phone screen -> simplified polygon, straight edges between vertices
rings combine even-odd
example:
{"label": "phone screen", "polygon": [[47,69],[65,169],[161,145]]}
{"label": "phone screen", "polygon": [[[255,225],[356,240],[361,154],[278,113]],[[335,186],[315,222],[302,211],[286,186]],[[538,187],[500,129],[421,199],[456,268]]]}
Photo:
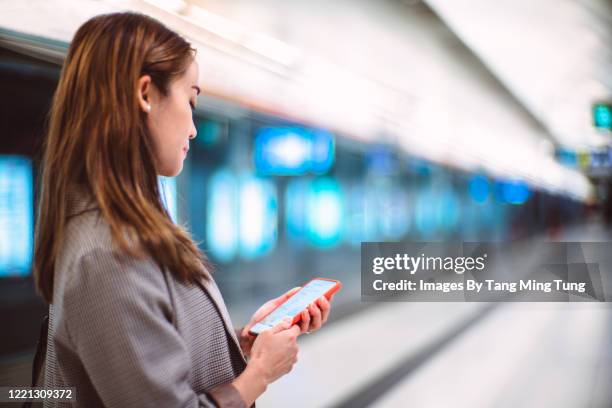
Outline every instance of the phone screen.
{"label": "phone screen", "polygon": [[337,282],[317,279],[311,281],[303,287],[295,294],[262,320],[253,326],[250,331],[254,333],[259,333],[280,323],[284,318],[289,317],[293,318],[308,306],[312,302],[326,293],[330,289],[337,284]]}

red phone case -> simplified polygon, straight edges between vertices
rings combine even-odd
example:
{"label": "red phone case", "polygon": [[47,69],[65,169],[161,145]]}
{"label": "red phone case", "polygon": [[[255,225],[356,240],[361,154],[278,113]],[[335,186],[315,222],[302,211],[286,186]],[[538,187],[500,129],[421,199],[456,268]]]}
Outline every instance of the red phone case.
{"label": "red phone case", "polygon": [[[305,283],[302,288],[312,281],[315,280],[324,280],[329,281],[336,282],[336,284],[323,294],[328,300],[332,297],[331,296],[341,289],[342,285],[340,281],[332,279],[324,278],[313,278]],[[292,325],[298,323],[301,319],[301,313],[299,313],[293,318]],[[276,310],[275,308],[259,320],[260,321],[264,320],[267,316]],[[249,334],[254,335],[258,335],[258,333],[254,333],[249,330]],[[299,290],[292,295],[293,296],[299,292]],[[280,307],[284,302],[277,306]],[[291,297],[286,300],[287,302]]]}

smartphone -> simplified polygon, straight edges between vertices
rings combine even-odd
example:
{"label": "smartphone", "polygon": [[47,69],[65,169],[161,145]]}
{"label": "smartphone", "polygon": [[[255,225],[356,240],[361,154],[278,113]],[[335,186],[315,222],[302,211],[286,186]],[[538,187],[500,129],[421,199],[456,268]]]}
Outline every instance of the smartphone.
{"label": "smartphone", "polygon": [[309,281],[299,290],[260,321],[251,327],[249,334],[256,335],[279,324],[284,318],[289,317],[293,318],[292,323],[293,325],[301,320],[301,313],[307,306],[318,298],[324,296],[328,299],[342,287],[341,281],[323,278],[316,278]]}

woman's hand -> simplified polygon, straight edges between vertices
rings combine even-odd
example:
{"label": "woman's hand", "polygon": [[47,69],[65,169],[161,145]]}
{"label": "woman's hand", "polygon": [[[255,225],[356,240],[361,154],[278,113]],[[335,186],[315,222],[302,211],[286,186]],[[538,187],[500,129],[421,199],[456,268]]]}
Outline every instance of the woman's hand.
{"label": "woman's hand", "polygon": [[290,317],[274,327],[259,334],[252,345],[251,357],[245,369],[232,383],[238,391],[247,406],[251,406],[256,399],[266,390],[268,385],[289,372],[297,361],[299,348],[296,341],[301,329],[296,325],[292,325]]}
{"label": "woman's hand", "polygon": [[331,308],[331,301],[333,298],[333,294],[328,302],[327,297],[322,296],[307,306],[309,307],[300,313],[302,313],[301,319],[299,323],[301,329],[301,333],[305,333],[308,334],[320,329],[327,321]]}
{"label": "woman's hand", "polygon": [[248,365],[258,366],[265,379],[268,384],[273,382],[280,377],[290,371],[297,360],[298,354],[298,346],[296,340],[300,332],[299,327],[292,325],[290,319],[288,318],[276,326],[259,334],[253,343],[251,357]]}
{"label": "woman's hand", "polygon": [[[273,310],[296,293],[302,287],[295,287],[284,294],[263,304],[253,315],[249,322],[242,330],[239,337],[241,347],[246,356],[250,356],[252,347],[256,337],[248,333],[250,328],[267,315]],[[302,313],[301,320],[299,323],[300,329],[300,333],[307,333],[315,331],[321,328],[323,324],[327,321],[331,308],[332,295],[329,301],[323,296],[312,303]]]}

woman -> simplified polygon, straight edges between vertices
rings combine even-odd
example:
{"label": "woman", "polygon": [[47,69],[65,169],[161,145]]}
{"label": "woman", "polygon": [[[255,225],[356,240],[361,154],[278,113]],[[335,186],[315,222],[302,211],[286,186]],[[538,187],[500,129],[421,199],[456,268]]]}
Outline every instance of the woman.
{"label": "woman", "polygon": [[254,338],[248,334],[250,326],[295,292],[296,288],[264,304],[245,327],[236,331],[206,261],[186,231],[172,222],[159,197],[157,175],[174,176],[180,172],[191,140],[197,135],[192,116],[198,92],[198,67],[190,44],[155,20],[133,12],[96,16],[79,28],[70,46],[52,106],[45,148],[34,261],[37,289],[50,306],[45,367],[45,387],[76,387],[77,406],[239,407],[254,406],[255,399],[264,392],[268,384],[290,371],[297,358],[296,337],[301,333],[319,329],[327,319],[331,304],[322,298],[303,312],[300,327],[286,322]]}

